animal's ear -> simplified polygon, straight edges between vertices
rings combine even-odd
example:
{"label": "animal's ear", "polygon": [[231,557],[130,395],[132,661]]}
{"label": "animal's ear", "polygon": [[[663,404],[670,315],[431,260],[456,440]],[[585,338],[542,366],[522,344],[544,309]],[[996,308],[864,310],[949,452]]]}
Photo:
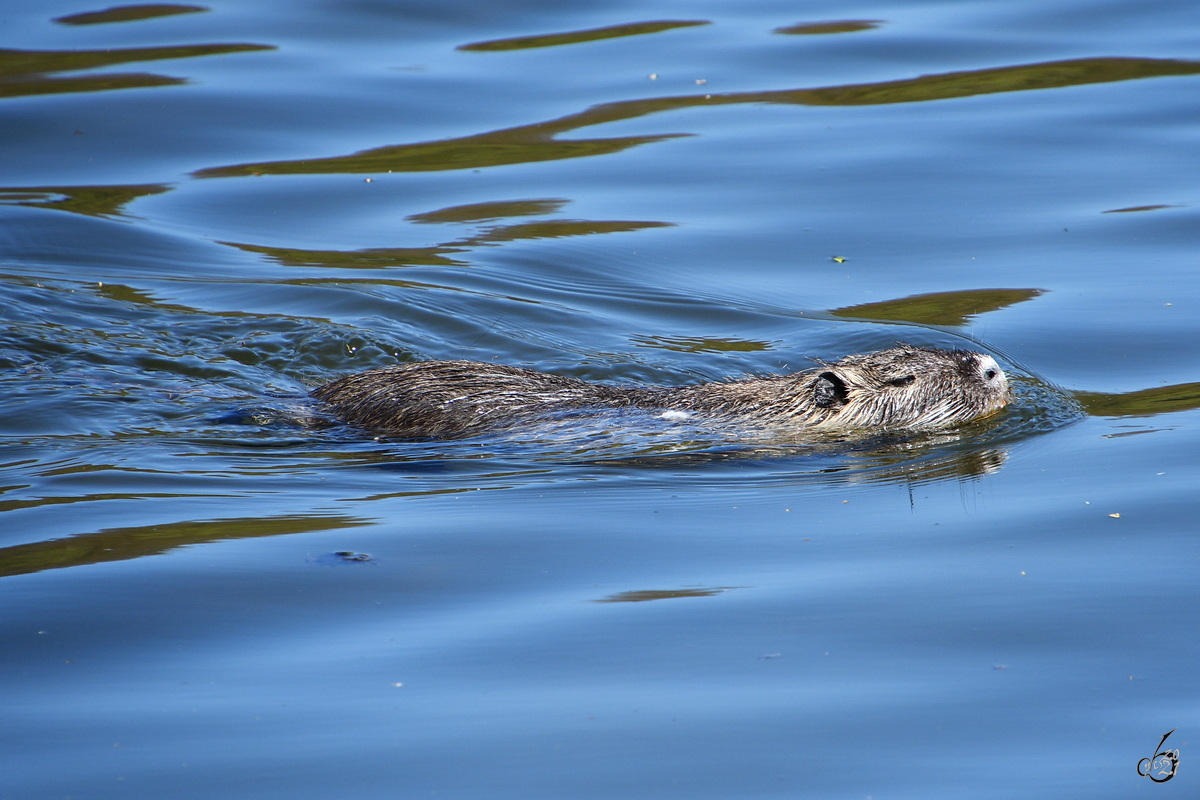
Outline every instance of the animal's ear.
{"label": "animal's ear", "polygon": [[827,371],[819,375],[813,385],[815,403],[818,407],[827,408],[844,404],[847,398],[848,390],[842,379],[835,372]]}

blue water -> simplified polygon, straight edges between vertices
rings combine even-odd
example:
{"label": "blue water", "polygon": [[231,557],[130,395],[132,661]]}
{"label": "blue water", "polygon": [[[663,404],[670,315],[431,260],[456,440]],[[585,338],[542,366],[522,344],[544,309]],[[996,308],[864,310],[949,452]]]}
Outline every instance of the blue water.
{"label": "blue water", "polygon": [[[0,800],[67,798],[1105,798],[1193,796],[1200,594],[1200,282],[1196,278],[1200,13],[1192,3],[1013,2],[536,4],[242,2],[71,19],[110,6],[9,0],[0,20],[0,394]],[[601,422],[452,441],[382,440],[334,421],[307,391],[342,374],[414,360],[471,357],[605,382],[675,384],[789,370],[898,342],[981,349],[999,358],[1018,389],[1002,417],[941,435],[814,446],[682,436]],[[1179,775],[1154,786],[1134,769],[1170,729]]]}

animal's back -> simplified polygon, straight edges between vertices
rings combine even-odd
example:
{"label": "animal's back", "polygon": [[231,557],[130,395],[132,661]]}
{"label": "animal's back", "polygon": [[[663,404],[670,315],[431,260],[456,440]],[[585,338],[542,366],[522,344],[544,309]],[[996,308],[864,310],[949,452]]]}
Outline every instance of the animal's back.
{"label": "animal's back", "polygon": [[434,437],[460,436],[508,426],[557,411],[590,407],[653,407],[661,401],[661,390],[609,386],[513,366],[455,360],[412,363],[346,376],[316,389],[313,395],[330,405],[339,416],[357,427],[409,436]]}

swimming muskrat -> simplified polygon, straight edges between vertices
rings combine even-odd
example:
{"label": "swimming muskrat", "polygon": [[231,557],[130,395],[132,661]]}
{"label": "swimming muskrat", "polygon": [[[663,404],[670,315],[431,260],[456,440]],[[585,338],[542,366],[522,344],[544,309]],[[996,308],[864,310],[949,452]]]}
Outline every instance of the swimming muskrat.
{"label": "swimming muskrat", "polygon": [[1008,402],[1008,379],[993,358],[979,352],[916,347],[902,343],[896,347],[818,364],[816,368],[788,375],[739,379],[674,387],[631,387],[593,383],[517,367],[459,360],[417,362],[350,375],[320,386],[312,393],[352,425],[377,432],[408,437],[463,437],[569,412],[627,409],[660,410],[662,419],[681,420],[693,417],[796,431],[867,432],[908,429],[929,430],[964,423],[1000,409]]}

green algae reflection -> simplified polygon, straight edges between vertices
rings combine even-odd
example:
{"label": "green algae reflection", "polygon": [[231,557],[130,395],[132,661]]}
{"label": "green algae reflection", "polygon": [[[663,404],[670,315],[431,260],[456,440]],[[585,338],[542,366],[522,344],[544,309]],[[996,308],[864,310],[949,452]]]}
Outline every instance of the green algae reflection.
{"label": "green algae reflection", "polygon": [[1041,289],[983,289],[924,294],[897,299],[836,309],[829,312],[834,316],[861,319],[917,323],[924,325],[961,326],[967,324],[973,316],[997,310],[1033,299],[1044,293]]}
{"label": "green algae reflection", "polygon": [[111,217],[124,216],[122,207],[138,198],[170,191],[172,187],[164,184],[136,185],[53,187],[0,187],[0,204],[17,205],[66,211],[90,216]]}
{"label": "green algae reflection", "polygon": [[1162,204],[1147,205],[1121,208],[1107,210],[1100,213],[1106,214],[1140,212],[1157,210],[1180,207],[1176,205]]}
{"label": "green algae reflection", "polygon": [[379,269],[409,266],[468,266],[467,262],[450,258],[452,254],[465,252],[465,248],[453,248],[438,246],[419,248],[373,248],[351,251],[325,250],[311,250],[222,241],[217,243],[240,249],[245,252],[257,253],[283,266],[320,267],[347,269]]}
{"label": "green algae reflection", "polygon": [[1187,383],[1116,394],[1076,391],[1071,393],[1090,416],[1145,416],[1189,410],[1200,408],[1200,383]]}
{"label": "green algae reflection", "polygon": [[99,11],[78,13],[56,18],[52,21],[62,24],[79,26],[84,25],[137,21],[154,18],[183,14],[205,12],[211,10],[203,6],[174,4],[142,4],[113,7]]}
{"label": "green algae reflection", "polygon": [[496,201],[459,205],[433,211],[409,215],[406,220],[424,224],[443,224],[491,221],[502,218],[522,216],[531,216],[555,213],[571,201],[565,199],[551,198],[508,201]]}
{"label": "green algae reflection", "polygon": [[[568,237],[610,233],[631,232],[650,228],[671,227],[672,223],[647,221],[543,220],[505,225],[488,226],[474,235],[427,247],[411,248],[374,248],[352,251],[294,249],[230,242],[220,242],[247,252],[256,252],[285,266],[317,266],[350,269],[373,269],[408,266],[465,266],[469,263],[449,257],[475,248],[513,241]],[[450,215],[464,206],[415,216],[426,222],[440,214]],[[518,201],[518,208],[529,209],[536,201]],[[494,203],[486,204],[494,211],[504,208],[504,203]],[[563,201],[543,201],[549,204]]]}
{"label": "green algae reflection", "polygon": [[596,139],[556,140],[555,135],[592,123],[565,119],[523,126],[454,139],[381,147],[341,157],[254,163],[203,169],[192,173],[195,178],[206,178],[257,175],[371,174],[391,172],[418,172],[469,169],[604,155],[619,152],[637,145],[673,138],[667,135]]}
{"label": "green algae reflection", "polygon": [[704,20],[660,20],[616,25],[598,28],[559,33],[516,37],[485,41],[461,45],[455,49],[466,51],[508,51],[556,46],[653,33],[679,28],[712,24]]}
{"label": "green algae reflection", "polygon": [[240,518],[178,522],[146,526],[103,530],[96,533],[0,548],[0,577],[32,573],[52,569],[127,560],[164,553],[179,547],[225,540],[296,534],[366,526],[373,524],[370,520],[346,516],[280,516],[271,518]]}
{"label": "green algae reflection", "polygon": [[94,50],[41,51],[0,49],[0,98],[65,93],[153,87],[185,84],[187,79],[144,73],[105,74],[89,76],[51,77],[55,73],[82,71],[135,62],[185,58],[241,52],[273,50],[275,46],[254,44],[202,44],[194,45]]}
{"label": "green algae reflection", "polygon": [[1004,92],[1054,88],[1166,76],[1200,74],[1200,62],[1163,59],[1113,57],[1070,60],[927,76],[897,81],[819,88],[719,94],[697,94],[614,102],[594,106],[582,112],[547,121],[453,139],[380,147],[338,157],[240,164],[202,169],[192,175],[207,178],[271,174],[351,174],[471,169],[603,155],[688,134],[677,133],[615,138],[561,140],[558,135],[593,125],[631,119],[661,112],[708,106],[760,103],[820,106],[854,106],[922,102]]}
{"label": "green algae reflection", "polygon": [[883,24],[883,20],[844,20],[810,23],[802,23],[786,27],[776,28],[773,32],[778,34],[799,35],[817,35],[855,32],[874,29]]}
{"label": "green algae reflection", "polygon": [[704,587],[700,588],[694,588],[670,590],[635,590],[622,592],[592,601],[599,603],[634,602],[642,602],[665,599],[705,597],[715,596],[740,587]]}
{"label": "green algae reflection", "polygon": [[636,336],[631,339],[637,346],[678,352],[697,353],[736,352],[758,352],[772,349],[770,343],[750,340],[718,338],[647,336]]}

